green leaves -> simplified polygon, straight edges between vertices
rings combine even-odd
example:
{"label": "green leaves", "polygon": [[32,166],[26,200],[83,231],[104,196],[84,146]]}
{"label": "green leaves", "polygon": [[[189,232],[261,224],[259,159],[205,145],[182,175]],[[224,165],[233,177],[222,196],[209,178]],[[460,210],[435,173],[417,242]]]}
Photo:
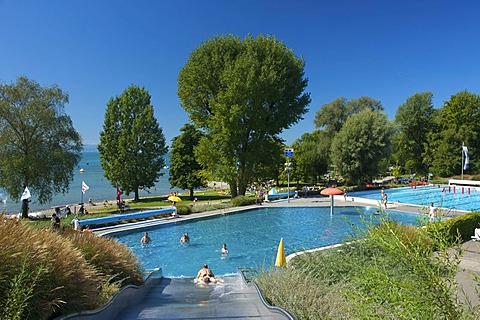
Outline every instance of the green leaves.
{"label": "green leaves", "polygon": [[33,196],[37,198],[40,203],[48,203],[52,198],[53,194],[66,192],[73,177],[73,171],[80,159],[80,152],[82,148],[81,138],[74,128],[70,117],[64,113],[64,106],[68,101],[68,95],[57,86],[43,87],[36,82],[25,77],[19,77],[16,83],[8,85],[0,85],[0,177],[0,187],[4,188],[14,200],[18,200],[25,186],[28,186]]}
{"label": "green leaves", "polygon": [[98,147],[100,154],[102,168],[104,169],[106,178],[115,186],[119,186],[125,194],[135,192],[135,200],[139,199],[138,192],[139,188],[146,189],[153,187],[161,173],[160,171],[165,164],[163,158],[167,151],[165,139],[162,130],[154,116],[153,107],[150,102],[150,94],[143,88],[132,85],[119,96],[110,99],[108,103],[102,132],[100,134],[100,143]]}
{"label": "green leaves", "polygon": [[[225,36],[210,39],[190,54],[190,59],[180,72],[178,93],[183,107],[190,115],[190,119],[197,128],[201,128],[206,134],[197,148],[203,150],[198,160],[210,175],[229,182],[231,186],[238,185],[240,194],[244,194],[246,186],[261,175],[260,168],[265,168],[272,160],[271,152],[263,153],[258,150],[274,150],[279,153],[275,157],[280,158],[280,148],[278,148],[278,134],[300,120],[310,100],[309,94],[304,92],[308,81],[304,78],[304,61],[296,57],[289,49],[272,37],[259,36],[255,38],[249,36],[243,40],[234,36]],[[237,190],[232,190],[232,195],[236,195]]]}

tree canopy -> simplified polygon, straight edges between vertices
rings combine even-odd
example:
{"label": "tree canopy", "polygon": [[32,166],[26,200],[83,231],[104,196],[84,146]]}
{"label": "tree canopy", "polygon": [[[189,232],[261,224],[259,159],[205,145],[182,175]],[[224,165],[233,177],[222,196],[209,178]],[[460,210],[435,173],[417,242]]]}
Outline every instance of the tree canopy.
{"label": "tree canopy", "polygon": [[346,98],[342,97],[336,99],[329,103],[323,105],[315,114],[314,123],[317,128],[321,128],[331,135],[338,133],[341,129],[343,125],[349,117],[367,108],[373,110],[384,111],[381,102],[366,96],[364,96],[359,98],[348,101]]}
{"label": "tree canopy", "polygon": [[309,94],[304,92],[308,82],[304,77],[304,62],[282,43],[269,36],[247,37],[243,40],[234,36],[225,36],[209,39],[192,52],[187,63],[180,71],[178,93],[183,107],[189,114],[191,120],[195,126],[206,132],[197,149],[198,159],[209,176],[223,180],[230,184],[233,197],[239,194],[245,194],[246,186],[256,178],[258,168],[265,167],[272,159],[272,151],[282,152],[278,147],[280,140],[278,136],[283,130],[298,122],[306,111],[310,100]]}
{"label": "tree canopy", "polygon": [[102,132],[100,134],[100,143],[98,147],[101,161],[101,165],[105,172],[105,176],[113,185],[121,188],[124,193],[134,192],[135,200],[139,200],[139,189],[148,189],[154,186],[162,174],[160,170],[165,166],[164,157],[168,150],[163,133],[155,117],[150,95],[144,88],[132,85],[125,90],[121,95],[111,99],[108,103]]}
{"label": "tree canopy", "polygon": [[[431,169],[432,173],[442,176],[450,176],[460,174],[462,169],[462,143],[468,147],[470,155],[476,155],[480,149],[480,116],[480,96],[476,94],[465,91],[460,92],[451,96],[449,100],[445,102],[436,119],[436,127],[438,129],[430,134],[428,140],[428,155],[431,160]],[[470,162],[468,172],[475,172],[478,165],[478,157],[472,156]]]}
{"label": "tree canopy", "polygon": [[204,177],[202,175],[202,167],[196,159],[194,149],[199,143],[203,135],[201,131],[197,130],[192,124],[186,124],[180,129],[181,134],[173,139],[171,149],[169,175],[169,180],[172,187],[177,187],[190,190],[190,199],[193,200],[193,193],[195,188],[198,188],[206,185]]}
{"label": "tree canopy", "polygon": [[429,170],[425,156],[428,133],[433,129],[434,123],[434,119],[433,115],[434,111],[432,101],[433,96],[431,92],[425,92],[423,93],[417,93],[408,98],[405,103],[399,106],[395,118],[395,122],[398,127],[399,131],[398,135],[395,140],[396,144],[396,154],[395,158],[401,163],[405,165],[409,164],[409,169],[416,173],[427,174]]}
{"label": "tree canopy", "polygon": [[331,155],[333,163],[339,171],[341,175],[349,181],[358,184],[369,182],[378,174],[378,165],[382,158],[386,157],[389,152],[389,147],[390,137],[392,133],[392,127],[386,116],[383,112],[371,110],[367,108],[360,112],[349,117],[338,134],[333,139],[331,147]]}
{"label": "tree canopy", "polygon": [[[72,181],[74,170],[80,160],[80,153],[82,149],[81,137],[74,128],[71,119],[64,111],[64,107],[68,100],[68,94],[64,92],[56,85],[48,87],[43,87],[35,81],[24,77],[19,77],[15,83],[0,85],[0,185],[9,195],[14,200],[19,200],[26,186],[32,194],[42,204],[50,202],[54,194],[67,192]],[[28,200],[24,200],[22,212],[23,218],[28,216],[27,208]]]}

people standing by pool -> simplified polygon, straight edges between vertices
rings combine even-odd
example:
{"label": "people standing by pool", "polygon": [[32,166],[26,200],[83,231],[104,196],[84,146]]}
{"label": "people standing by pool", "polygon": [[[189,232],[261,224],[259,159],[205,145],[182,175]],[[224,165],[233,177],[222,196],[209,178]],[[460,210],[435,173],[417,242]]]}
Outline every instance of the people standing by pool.
{"label": "people standing by pool", "polygon": [[433,222],[436,217],[437,217],[438,209],[439,208],[435,207],[433,202],[431,202],[429,208],[429,221],[432,222]]}
{"label": "people standing by pool", "polygon": [[189,235],[188,232],[185,232],[180,239],[180,243],[189,243],[190,241]]}
{"label": "people standing by pool", "polygon": [[343,190],[344,201],[347,201],[347,189],[345,186]]}
{"label": "people standing by pool", "polygon": [[173,208],[172,217],[176,217],[174,218],[178,217],[178,211],[176,206],[176,202],[174,200],[173,202]]}
{"label": "people standing by pool", "polygon": [[80,230],[80,226],[78,217],[79,216],[75,215],[71,222],[71,223],[73,226],[74,231],[78,231]]}
{"label": "people standing by pool", "polygon": [[228,251],[226,243],[223,243],[221,251],[222,251],[222,254],[228,254]]}
{"label": "people standing by pool", "polygon": [[141,239],[141,244],[147,244],[151,242],[151,238],[149,237],[148,232],[144,232],[144,234],[142,238]]}
{"label": "people standing by pool", "polygon": [[51,222],[53,231],[59,232],[60,230],[61,221],[59,216],[55,213],[53,213],[52,216]]}
{"label": "people standing by pool", "polygon": [[387,193],[384,192],[382,188],[383,193],[382,198],[382,202],[384,205],[385,209],[387,209],[388,197]]}

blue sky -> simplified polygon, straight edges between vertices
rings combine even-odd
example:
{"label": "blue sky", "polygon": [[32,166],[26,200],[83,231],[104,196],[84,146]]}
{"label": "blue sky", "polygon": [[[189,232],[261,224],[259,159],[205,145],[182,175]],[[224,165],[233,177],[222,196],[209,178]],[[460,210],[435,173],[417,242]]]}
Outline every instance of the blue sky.
{"label": "blue sky", "polygon": [[199,1],[190,0],[98,1],[82,0],[44,1],[0,0],[0,82],[11,83],[22,74],[46,86],[57,84],[71,96],[66,109],[85,144],[98,144],[107,102],[132,84],[144,86],[151,94],[156,116],[169,144],[188,120],[188,115],[182,108],[176,93],[178,73],[188,60],[190,53],[209,37],[231,34],[244,38],[248,34],[273,35],[306,61],[305,75],[309,80],[307,91],[311,93],[310,110],[299,123],[284,132],[282,136],[288,144],[303,134],[314,130],[313,120],[316,112],[321,106],[341,96],[351,99],[366,95],[381,101],[390,119],[394,118],[397,107],[415,92],[431,91],[434,96],[434,106],[438,108],[455,93],[464,90],[480,94],[480,2],[431,0],[423,1],[372,1],[366,0],[336,1],[237,0]]}

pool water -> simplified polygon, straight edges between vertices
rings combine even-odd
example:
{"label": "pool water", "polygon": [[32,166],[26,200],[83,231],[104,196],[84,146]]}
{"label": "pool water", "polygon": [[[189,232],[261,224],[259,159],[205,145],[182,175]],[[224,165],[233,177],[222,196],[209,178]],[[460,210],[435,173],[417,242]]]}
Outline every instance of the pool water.
{"label": "pool water", "polygon": [[[262,208],[208,218],[173,223],[146,229],[119,233],[114,235],[121,243],[125,243],[138,257],[145,271],[161,267],[164,277],[194,277],[205,262],[216,275],[229,275],[237,272],[237,267],[257,268],[273,266],[279,242],[283,238],[286,255],[294,252],[338,243],[343,241],[353,234],[351,224],[360,227],[365,227],[364,219],[378,220],[377,208],[359,207],[337,207],[333,216],[331,216],[329,207],[288,207],[284,208]],[[406,224],[417,224],[418,214],[390,211],[390,218]],[[148,231],[153,242],[143,246],[140,241],[144,231]],[[178,241],[184,232],[189,232],[190,244],[182,244]],[[222,243],[226,243],[229,251],[228,255],[221,255]]]}
{"label": "pool water", "polygon": [[[474,188],[463,187],[463,193],[461,186],[453,187],[454,186],[428,186],[413,188],[409,187],[405,188],[400,188],[386,189],[385,192],[387,193],[389,202],[396,202],[412,204],[424,206],[429,206],[430,202],[433,202],[435,206],[445,208],[469,211],[480,211],[480,192]],[[377,190],[362,191],[348,193],[349,196],[366,198],[381,201],[381,191],[377,189]]]}

